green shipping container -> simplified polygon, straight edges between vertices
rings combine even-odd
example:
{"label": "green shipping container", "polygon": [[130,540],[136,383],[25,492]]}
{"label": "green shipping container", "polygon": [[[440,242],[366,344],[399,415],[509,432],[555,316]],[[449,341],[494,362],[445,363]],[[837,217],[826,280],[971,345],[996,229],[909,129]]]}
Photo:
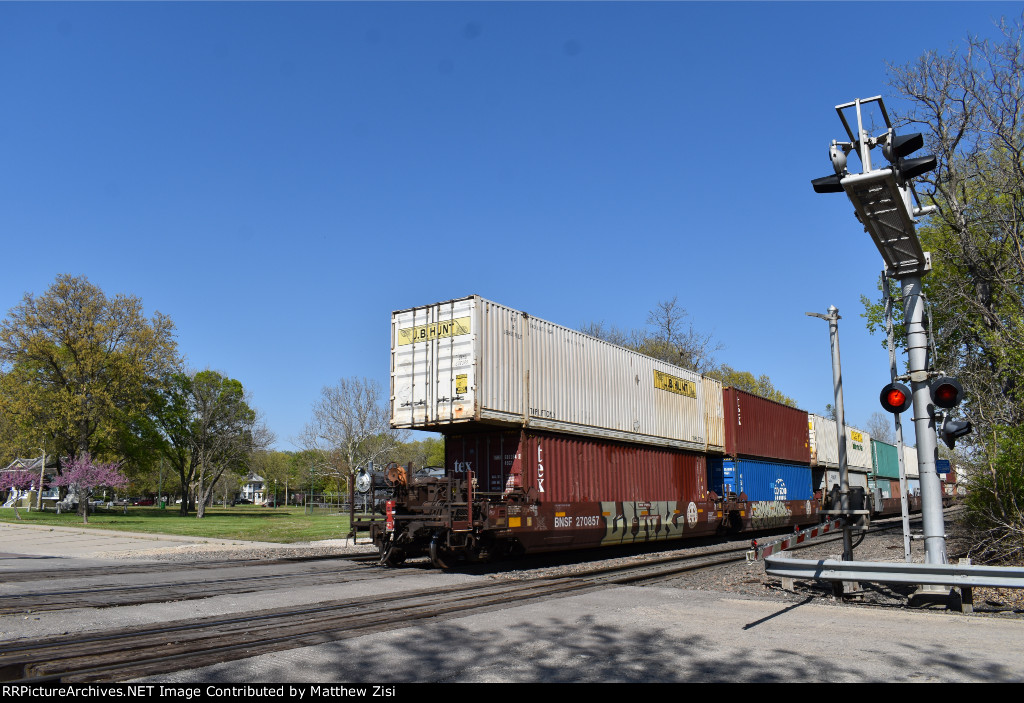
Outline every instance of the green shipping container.
{"label": "green shipping container", "polygon": [[892,445],[872,439],[871,442],[873,471],[875,476],[898,479],[899,477],[899,462],[897,448]]}

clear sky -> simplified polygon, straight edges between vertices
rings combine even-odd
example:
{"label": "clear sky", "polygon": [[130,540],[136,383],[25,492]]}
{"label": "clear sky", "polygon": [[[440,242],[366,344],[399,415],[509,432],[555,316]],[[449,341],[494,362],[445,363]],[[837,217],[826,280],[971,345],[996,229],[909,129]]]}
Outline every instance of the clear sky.
{"label": "clear sky", "polygon": [[724,344],[719,360],[770,379],[804,409],[820,413],[833,397],[827,324],[803,313],[838,306],[848,423],[861,425],[879,408],[878,392],[888,380],[888,354],[865,329],[859,295],[874,293],[882,262],[844,196],[813,194],[809,180],[831,173],[827,145],[844,135],[834,105],[888,92],[887,64],[908,64],[927,50],[949,51],[970,32],[992,37],[995,19],[1021,15],[1021,2],[340,3],[0,3],[0,315],[30,292],[41,295],[60,273],[86,276],[108,294],[129,293],[176,321],[180,350],[193,368],[213,368],[242,381],[286,450],[305,424],[322,387],[347,376],[369,376],[388,388],[391,311],[475,293],[570,328],[595,320],[626,328],[640,326],[657,302],[677,296],[697,326]]}

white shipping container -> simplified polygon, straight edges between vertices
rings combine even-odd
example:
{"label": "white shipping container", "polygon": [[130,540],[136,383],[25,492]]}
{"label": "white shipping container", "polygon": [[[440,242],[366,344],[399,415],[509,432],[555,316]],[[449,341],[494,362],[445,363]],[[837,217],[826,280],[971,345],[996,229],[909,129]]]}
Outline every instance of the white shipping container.
{"label": "white shipping container", "polygon": [[704,451],[723,452],[721,384],[697,374],[472,295],[465,298],[392,313],[391,423],[394,427],[439,430],[456,423],[471,422],[517,426]]}
{"label": "white shipping container", "polygon": [[[808,417],[808,422],[811,456],[811,465],[829,468],[838,468],[839,460],[837,425],[836,421],[811,413]],[[847,425],[846,430],[847,468],[852,471],[871,471],[873,467],[870,446],[870,434]]]}
{"label": "white shipping container", "polygon": [[[834,487],[841,487],[841,478],[839,470],[828,470],[824,472],[818,488],[828,492]],[[861,487],[867,490],[868,486],[869,474],[856,469],[850,469],[847,473],[847,479],[850,487]]]}

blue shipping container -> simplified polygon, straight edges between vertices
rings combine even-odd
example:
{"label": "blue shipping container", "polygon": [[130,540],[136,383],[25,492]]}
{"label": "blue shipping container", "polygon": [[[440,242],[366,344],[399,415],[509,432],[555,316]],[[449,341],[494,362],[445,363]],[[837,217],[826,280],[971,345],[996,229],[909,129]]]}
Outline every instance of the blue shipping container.
{"label": "blue shipping container", "polygon": [[709,457],[707,461],[709,488],[721,496],[726,496],[730,493],[745,493],[750,501],[765,501],[808,500],[813,498],[811,471],[810,467],[793,464],[787,464],[747,459],[725,459],[718,457]]}

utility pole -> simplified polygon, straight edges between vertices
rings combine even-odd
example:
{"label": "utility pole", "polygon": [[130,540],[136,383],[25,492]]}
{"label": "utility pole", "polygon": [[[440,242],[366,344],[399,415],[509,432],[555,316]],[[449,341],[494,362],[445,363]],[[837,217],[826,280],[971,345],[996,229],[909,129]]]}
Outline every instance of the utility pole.
{"label": "utility pole", "polygon": [[[834,305],[829,307],[827,315],[809,312],[805,315],[826,320],[829,324],[831,356],[836,414],[837,441],[840,473],[840,506],[837,512],[833,505],[828,512],[832,514],[838,513],[843,516],[843,561],[853,561],[852,533],[855,514],[865,514],[864,509],[850,510],[848,464],[841,366],[838,333],[838,321],[842,317],[838,314],[838,310]],[[860,590],[859,584],[851,581],[842,582],[843,589],[849,594]]]}

